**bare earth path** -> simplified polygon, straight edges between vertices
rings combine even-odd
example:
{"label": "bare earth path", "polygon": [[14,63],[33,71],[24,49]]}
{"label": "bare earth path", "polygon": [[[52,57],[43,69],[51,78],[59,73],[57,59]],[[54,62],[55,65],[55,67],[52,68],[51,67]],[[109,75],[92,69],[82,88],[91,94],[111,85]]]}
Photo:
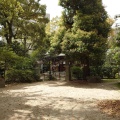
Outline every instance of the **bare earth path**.
{"label": "bare earth path", "polygon": [[114,118],[104,113],[102,113],[96,105],[99,100],[107,100],[105,99],[112,100],[110,99],[120,100],[120,91],[119,91],[109,83],[93,84],[68,83],[61,81],[63,82],[57,81],[51,81],[47,82],[44,82],[28,84],[24,84],[8,86],[5,88],[0,89],[0,120],[120,120],[120,118]]}

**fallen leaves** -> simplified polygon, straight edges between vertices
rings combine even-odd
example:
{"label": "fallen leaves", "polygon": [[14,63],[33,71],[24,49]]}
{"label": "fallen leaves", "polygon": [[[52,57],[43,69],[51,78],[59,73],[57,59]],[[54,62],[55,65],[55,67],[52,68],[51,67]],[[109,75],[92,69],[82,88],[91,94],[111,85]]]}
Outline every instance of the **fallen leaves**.
{"label": "fallen leaves", "polygon": [[98,106],[101,110],[103,112],[111,116],[116,117],[120,117],[120,100],[104,100],[99,102],[98,101]]}

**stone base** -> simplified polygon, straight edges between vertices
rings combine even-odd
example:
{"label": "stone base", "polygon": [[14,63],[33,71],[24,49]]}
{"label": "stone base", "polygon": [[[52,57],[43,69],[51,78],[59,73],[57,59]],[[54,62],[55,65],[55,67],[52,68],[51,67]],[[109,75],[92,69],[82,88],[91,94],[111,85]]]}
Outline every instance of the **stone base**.
{"label": "stone base", "polygon": [[6,87],[5,86],[5,80],[2,78],[0,78],[0,88]]}

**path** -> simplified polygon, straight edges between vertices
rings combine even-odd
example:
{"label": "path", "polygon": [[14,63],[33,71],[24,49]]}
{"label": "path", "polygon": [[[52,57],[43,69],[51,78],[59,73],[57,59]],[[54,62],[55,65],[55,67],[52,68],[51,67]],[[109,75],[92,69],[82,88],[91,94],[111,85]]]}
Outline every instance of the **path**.
{"label": "path", "polygon": [[48,81],[50,82],[46,82],[27,84],[15,85],[0,89],[0,120],[119,120],[119,118],[113,118],[107,115],[102,113],[97,107],[96,105],[99,100],[110,99],[115,99],[120,100],[120,92],[107,83],[96,84],[88,84],[70,83],[54,81]]}

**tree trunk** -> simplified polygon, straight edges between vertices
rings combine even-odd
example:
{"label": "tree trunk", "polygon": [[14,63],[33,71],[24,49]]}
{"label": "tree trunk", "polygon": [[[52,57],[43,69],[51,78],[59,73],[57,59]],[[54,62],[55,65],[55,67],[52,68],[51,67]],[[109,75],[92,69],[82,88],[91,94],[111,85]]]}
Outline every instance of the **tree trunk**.
{"label": "tree trunk", "polygon": [[66,81],[70,81],[71,79],[71,74],[69,62],[70,61],[66,61],[66,70],[65,68],[66,74],[65,79]]}
{"label": "tree trunk", "polygon": [[26,48],[27,42],[26,41],[26,37],[24,37],[24,56],[26,56]]}
{"label": "tree trunk", "polygon": [[7,28],[8,25],[8,32],[4,35],[6,39],[8,45],[10,45],[12,42],[13,34],[12,25],[12,21],[10,22],[7,21],[5,25],[4,23],[4,28]]}
{"label": "tree trunk", "polygon": [[12,42],[12,38],[6,37],[7,43],[9,46]]}
{"label": "tree trunk", "polygon": [[89,59],[87,57],[84,62],[83,71],[83,80],[87,80],[87,77],[90,76],[90,70]]}

